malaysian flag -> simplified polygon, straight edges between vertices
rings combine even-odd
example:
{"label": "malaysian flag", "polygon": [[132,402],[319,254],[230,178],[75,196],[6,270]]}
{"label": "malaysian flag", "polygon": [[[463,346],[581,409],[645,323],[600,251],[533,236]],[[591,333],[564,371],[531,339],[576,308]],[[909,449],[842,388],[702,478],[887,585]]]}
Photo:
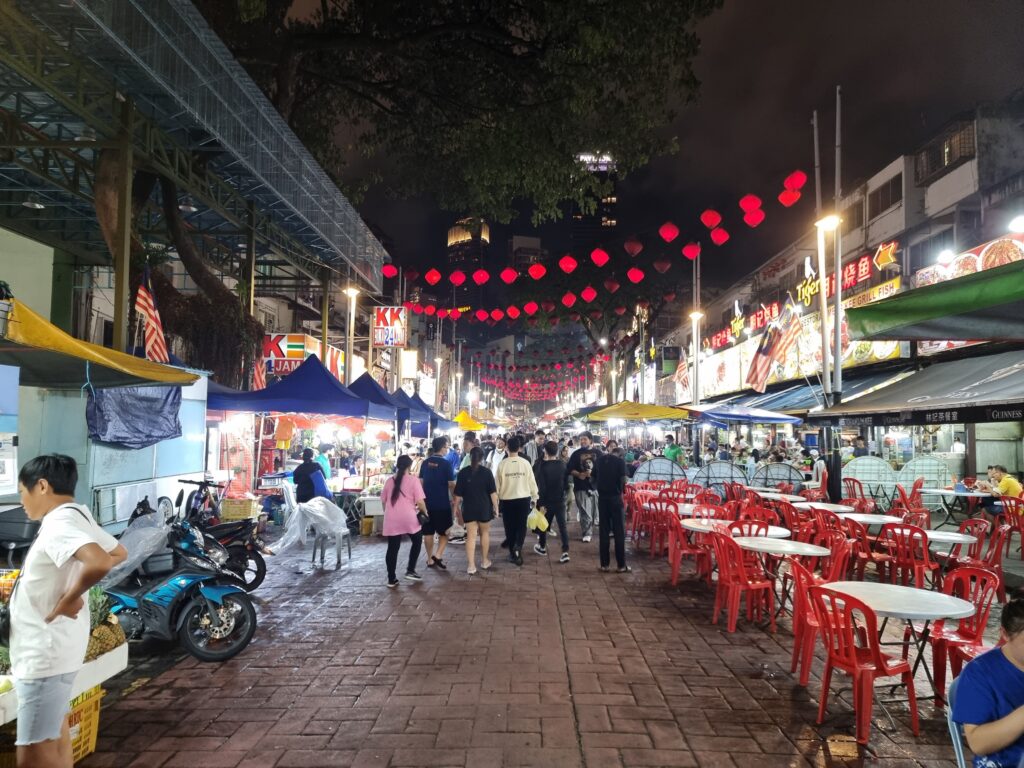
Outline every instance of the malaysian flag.
{"label": "malaysian flag", "polygon": [[144,347],[146,359],[160,363],[169,363],[168,351],[160,317],[155,305],[155,301],[149,286],[149,275],[147,270],[144,275],[137,292],[135,303],[135,310],[144,321]]}
{"label": "malaysian flag", "polygon": [[784,365],[790,351],[797,342],[802,332],[802,324],[800,318],[791,302],[787,302],[782,312],[776,322],[781,332],[773,353],[773,359],[781,365]]}
{"label": "malaysian flag", "polygon": [[260,358],[257,360],[253,370],[253,375],[252,390],[260,390],[266,388],[266,358],[261,354]]}
{"label": "malaysian flag", "polygon": [[685,356],[680,359],[673,377],[675,383],[679,385],[683,392],[683,399],[691,399],[690,390],[689,363]]}
{"label": "malaysian flag", "polygon": [[759,393],[763,393],[775,358],[775,351],[780,335],[780,329],[772,322],[762,335],[747,375],[745,383]]}

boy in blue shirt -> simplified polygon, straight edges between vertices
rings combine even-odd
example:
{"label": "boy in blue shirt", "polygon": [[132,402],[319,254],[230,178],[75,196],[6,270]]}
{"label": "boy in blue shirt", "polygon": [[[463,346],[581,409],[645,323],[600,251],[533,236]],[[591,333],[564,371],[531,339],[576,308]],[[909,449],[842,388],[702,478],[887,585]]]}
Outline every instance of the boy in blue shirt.
{"label": "boy in blue shirt", "polygon": [[[419,475],[422,483],[429,520],[422,527],[427,558],[427,567],[447,570],[442,557],[448,542],[447,532],[454,522],[451,501],[451,490],[455,487],[456,473],[455,467],[446,459],[445,452],[448,441],[446,437],[435,437],[431,444],[432,454],[422,462]],[[436,556],[434,550],[434,534],[438,536]]]}

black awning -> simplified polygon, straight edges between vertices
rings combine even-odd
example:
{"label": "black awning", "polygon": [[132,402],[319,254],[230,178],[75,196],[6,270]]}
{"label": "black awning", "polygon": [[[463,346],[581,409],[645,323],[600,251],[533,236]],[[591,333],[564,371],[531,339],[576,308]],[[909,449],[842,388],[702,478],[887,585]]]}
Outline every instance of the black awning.
{"label": "black awning", "polygon": [[975,423],[1024,420],[1024,351],[1012,351],[999,354],[938,363],[878,391],[865,395],[850,403],[808,415],[808,421],[853,426],[882,426],[904,424]]}

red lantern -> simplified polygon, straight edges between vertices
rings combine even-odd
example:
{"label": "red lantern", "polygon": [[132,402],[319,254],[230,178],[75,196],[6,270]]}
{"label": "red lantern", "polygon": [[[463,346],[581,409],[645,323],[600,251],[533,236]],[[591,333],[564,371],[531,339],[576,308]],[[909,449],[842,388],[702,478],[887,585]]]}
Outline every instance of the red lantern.
{"label": "red lantern", "polygon": [[576,295],[571,292],[572,291],[567,291],[561,298],[561,302],[566,308],[570,308],[576,303],[577,299]]}
{"label": "red lantern", "polygon": [[570,274],[578,267],[578,263],[570,254],[566,254],[559,260],[558,265],[563,272]]}
{"label": "red lantern", "polygon": [[632,283],[636,284],[642,281],[645,277],[645,273],[640,269],[636,267],[632,267],[627,271],[626,276]]}
{"label": "red lantern", "polygon": [[669,243],[676,239],[679,233],[679,229],[674,223],[669,221],[662,224],[658,231],[661,238],[667,243]]}
{"label": "red lantern", "polygon": [[482,322],[488,319],[489,315],[487,311],[483,309],[479,309],[474,313],[477,320]]}
{"label": "red lantern", "polygon": [[592,262],[598,267],[602,267],[607,264],[610,258],[609,254],[601,248],[595,248],[591,253]]}
{"label": "red lantern", "polygon": [[580,296],[585,302],[589,303],[593,301],[597,296],[597,291],[593,287],[588,285],[580,292]]}
{"label": "red lantern", "polygon": [[761,207],[762,203],[761,199],[755,195],[751,194],[748,194],[739,199],[739,207],[746,213],[759,209]]}
{"label": "red lantern", "polygon": [[497,308],[491,311],[490,316],[495,322],[499,321],[504,318],[505,314],[501,309]]}
{"label": "red lantern", "polygon": [[458,287],[465,283],[466,277],[465,273],[459,270],[455,270],[449,275],[449,279],[452,284],[457,287]]}
{"label": "red lantern", "polygon": [[432,285],[436,285],[442,278],[441,273],[436,269],[431,268],[424,276],[424,278],[428,284]]}
{"label": "red lantern", "polygon": [[423,313],[424,308],[421,304],[415,303],[412,308],[413,312],[418,315]]}
{"label": "red lantern", "polygon": [[550,313],[554,311],[555,307],[555,303],[549,300],[545,300],[541,302],[541,307],[546,313]]}
{"label": "red lantern", "polygon": [[640,300],[637,305],[641,307],[641,308],[646,309],[650,307],[650,302],[647,300]]}
{"label": "red lantern", "polygon": [[507,284],[511,285],[519,276],[518,272],[510,267],[506,267],[499,275],[500,279]]}
{"label": "red lantern", "polygon": [[600,310],[592,310],[589,314],[592,320],[600,320],[603,316],[603,312]]}
{"label": "red lantern", "polygon": [[661,274],[663,274],[669,270],[672,266],[671,261],[664,257],[659,257],[659,259],[655,260],[652,266]]}
{"label": "red lantern", "polygon": [[516,320],[521,314],[520,310],[514,305],[508,307],[506,311],[507,316],[512,320]]}
{"label": "red lantern", "polygon": [[454,308],[450,310],[449,315],[452,320],[458,320],[461,316],[461,312],[458,308]]}
{"label": "red lantern", "polygon": [[800,170],[796,170],[784,179],[784,186],[785,190],[798,191],[803,188],[807,181],[807,174]]}
{"label": "red lantern", "polygon": [[688,242],[682,249],[683,256],[692,261],[699,257],[701,249],[699,243],[693,242]]}
{"label": "red lantern", "polygon": [[715,245],[720,246],[729,240],[729,233],[723,228],[717,227],[712,230],[710,234],[712,241]]}
{"label": "red lantern", "polygon": [[424,307],[424,313],[429,316],[433,316],[437,310],[436,305],[431,304]]}
{"label": "red lantern", "polygon": [[763,210],[759,208],[744,213],[743,219],[746,224],[752,228],[756,227],[765,220],[765,214]]}
{"label": "red lantern", "polygon": [[576,312],[572,312],[574,313],[570,313],[569,318],[572,322],[579,322],[581,318],[581,317],[580,313]]}
{"label": "red lantern", "polygon": [[721,215],[716,211],[712,209],[706,209],[700,216],[700,220],[708,229],[712,229],[718,226],[722,219]]}
{"label": "red lantern", "polygon": [[785,207],[792,207],[800,198],[801,194],[799,191],[787,189],[779,194],[778,201]]}
{"label": "red lantern", "polygon": [[613,294],[620,288],[620,284],[615,280],[611,278],[607,278],[603,283],[604,287],[608,292]]}
{"label": "red lantern", "polygon": [[635,257],[642,251],[643,247],[642,243],[633,236],[625,241],[623,246],[630,257]]}
{"label": "red lantern", "polygon": [[538,263],[530,266],[527,271],[531,278],[535,280],[539,280],[544,277],[547,271],[543,265]]}
{"label": "red lantern", "polygon": [[476,285],[481,286],[488,282],[490,275],[486,270],[482,269],[478,269],[473,273],[472,278]]}
{"label": "red lantern", "polygon": [[613,310],[617,316],[622,316],[627,312],[627,308],[623,306],[616,306]]}
{"label": "red lantern", "polygon": [[562,365],[559,363],[555,363],[554,368],[556,370],[560,370],[562,369]]}
{"label": "red lantern", "polygon": [[395,265],[391,264],[384,264],[382,268],[382,276],[389,279],[398,276],[398,269]]}
{"label": "red lantern", "polygon": [[669,292],[663,295],[666,302],[673,302],[677,296],[675,292]]}
{"label": "red lantern", "polygon": [[438,318],[443,319],[448,316],[449,312],[446,308],[438,308],[436,314]]}
{"label": "red lantern", "polygon": [[415,282],[420,277],[420,273],[416,270],[408,269],[405,272],[406,279],[410,282]]}
{"label": "red lantern", "polygon": [[531,300],[524,304],[523,309],[526,313],[528,315],[532,317],[538,311],[539,307],[537,303]]}

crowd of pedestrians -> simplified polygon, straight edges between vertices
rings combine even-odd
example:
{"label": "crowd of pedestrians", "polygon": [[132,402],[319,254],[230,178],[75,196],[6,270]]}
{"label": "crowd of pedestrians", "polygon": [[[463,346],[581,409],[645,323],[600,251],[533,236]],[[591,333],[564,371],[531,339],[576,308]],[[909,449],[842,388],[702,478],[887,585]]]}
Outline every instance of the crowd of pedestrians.
{"label": "crowd of pedestrians", "polygon": [[461,452],[454,450],[448,437],[436,436],[430,444],[430,455],[417,465],[407,454],[397,458],[395,475],[387,481],[382,492],[388,585],[397,586],[396,566],[401,540],[407,535],[412,541],[406,578],[414,582],[421,579],[417,570],[421,550],[425,550],[426,568],[447,571],[445,556],[451,543],[466,543],[466,571],[470,576],[491,569],[490,524],[496,517],[501,519],[504,537],[499,548],[506,549],[508,562],[522,568],[532,510],[536,510],[548,525],[536,524],[534,554],[547,558],[549,537],[556,537],[560,545],[559,564],[570,562],[570,524],[579,523],[579,541],[591,544],[596,525],[599,539],[598,556],[600,570],[610,571],[613,541],[617,572],[629,572],[625,557],[625,515],[623,495],[628,473],[623,450],[613,439],[602,445],[587,431],[571,439],[557,440],[539,428],[532,434],[515,433],[480,442],[474,432],[465,432]]}

